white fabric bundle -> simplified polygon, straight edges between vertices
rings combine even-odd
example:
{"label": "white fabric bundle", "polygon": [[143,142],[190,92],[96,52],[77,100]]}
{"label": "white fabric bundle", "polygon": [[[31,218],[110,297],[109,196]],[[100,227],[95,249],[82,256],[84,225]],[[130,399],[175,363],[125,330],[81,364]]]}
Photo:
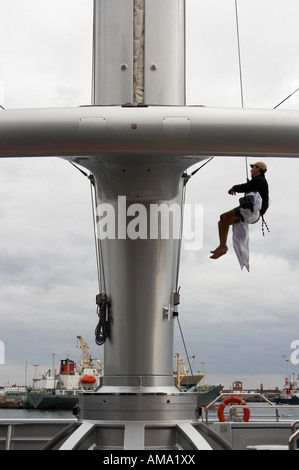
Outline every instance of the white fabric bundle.
{"label": "white fabric bundle", "polygon": [[253,196],[253,211],[249,208],[240,208],[240,212],[244,219],[245,220],[233,225],[233,246],[238,259],[242,270],[245,266],[249,272],[249,224],[257,222],[260,216],[260,212],[262,205],[262,198],[258,192],[252,192],[244,194],[246,196]]}

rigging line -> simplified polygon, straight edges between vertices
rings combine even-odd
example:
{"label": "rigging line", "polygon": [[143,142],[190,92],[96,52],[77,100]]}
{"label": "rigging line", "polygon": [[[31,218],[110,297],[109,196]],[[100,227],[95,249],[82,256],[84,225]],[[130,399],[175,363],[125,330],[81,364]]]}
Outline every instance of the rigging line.
{"label": "rigging line", "polygon": [[187,15],[186,0],[184,0],[183,5],[183,10],[184,26],[183,24],[184,30],[184,35],[183,39],[184,43],[183,42],[184,54],[184,59],[183,57],[184,63],[184,78],[183,76],[184,82],[184,106],[186,106],[187,100],[187,85],[186,87],[187,80],[187,76],[186,78],[187,72],[187,47],[186,40],[187,20]]}
{"label": "rigging line", "polygon": [[191,373],[193,380],[194,378],[193,372],[192,370],[191,363],[189,359],[189,356],[187,350],[186,345],[182,331],[180,323],[178,316],[177,319],[181,335],[185,351],[186,356],[188,361],[188,363]]}
{"label": "rigging line", "polygon": [[[86,177],[90,180],[91,201],[92,207],[93,227],[94,235],[95,249],[96,257],[97,273],[99,290],[101,293],[101,280],[103,280],[103,286],[106,293],[106,288],[105,281],[103,263],[102,259],[102,254],[101,243],[97,241],[96,224],[95,210],[96,204],[96,192],[94,178],[92,174],[88,175],[87,173],[82,170],[71,161],[69,161],[72,165]],[[94,188],[94,195],[93,192],[93,186]]]}
{"label": "rigging line", "polygon": [[192,172],[191,175],[192,176],[193,176],[202,168],[214,158],[215,157],[212,157],[208,160],[202,165],[197,169]]}
{"label": "rigging line", "polygon": [[[91,190],[92,204],[93,220],[94,232],[95,248],[97,260],[96,259],[97,265],[98,280],[100,292],[102,292],[106,293],[106,285],[104,267],[103,259],[102,246],[101,239],[97,237],[96,224],[96,215],[95,217],[96,211],[96,203],[97,199],[96,194],[96,190],[91,181]],[[94,199],[92,196],[92,191],[94,194]]]}
{"label": "rigging line", "polygon": [[186,193],[186,185],[184,182],[182,189],[181,201],[181,205],[180,218],[181,218],[180,223],[180,237],[178,245],[177,265],[176,268],[176,290],[178,293],[178,287],[179,271],[180,265],[181,249],[182,245],[183,229],[184,208]]}
{"label": "rigging line", "polygon": [[91,198],[92,208],[93,226],[94,238],[96,257],[97,274],[98,280],[99,292],[101,292],[101,284],[100,265],[99,254],[99,250],[96,233],[96,229],[95,210],[94,198],[93,191],[93,187],[91,182],[90,184]]}
{"label": "rigging line", "polygon": [[95,67],[96,67],[96,38],[96,1],[98,0],[93,0],[93,23],[92,44],[92,72],[91,101],[92,105],[96,104],[96,95],[95,91],[96,87],[95,79],[96,75]]}
{"label": "rigging line", "polygon": [[272,109],[275,109],[277,108],[282,104],[292,96],[299,90],[299,86],[297,89],[283,100]]}
{"label": "rigging line", "polygon": [[[188,180],[188,176],[186,175],[185,174],[185,179],[182,190],[181,213],[180,239],[178,249],[178,255],[176,275],[176,289],[178,293],[180,289],[178,286],[179,270],[181,251],[182,239],[183,229],[183,225],[184,207],[186,195],[186,185]],[[176,317],[178,322],[179,328],[183,343],[185,351],[192,377],[194,380],[194,377],[186,346],[179,319],[180,318]],[[191,173],[191,177],[192,176],[198,172],[201,168],[211,161],[214,157],[212,157],[208,160],[202,165],[197,169]]]}
{"label": "rigging line", "polygon": [[236,23],[237,39],[238,53],[239,73],[240,86],[241,100],[242,108],[244,107],[243,90],[242,68],[241,63],[241,58],[240,43],[239,30],[239,26],[238,11],[237,0],[235,0],[235,7]]}
{"label": "rigging line", "polygon": [[106,283],[105,278],[104,265],[103,258],[102,245],[101,241],[98,242],[99,248],[99,256],[101,271],[101,277],[103,285],[102,291],[106,294]]}
{"label": "rigging line", "polygon": [[[241,57],[240,39],[239,28],[239,20],[238,9],[237,0],[235,0],[235,11],[236,23],[237,41],[238,55],[239,75],[240,89],[241,99],[241,103],[243,109],[244,107],[243,84],[242,70]],[[247,157],[245,157],[246,176],[248,181],[248,164]]]}
{"label": "rigging line", "polygon": [[79,171],[85,176],[88,178],[88,174],[82,170],[71,161],[68,162],[70,163]]}

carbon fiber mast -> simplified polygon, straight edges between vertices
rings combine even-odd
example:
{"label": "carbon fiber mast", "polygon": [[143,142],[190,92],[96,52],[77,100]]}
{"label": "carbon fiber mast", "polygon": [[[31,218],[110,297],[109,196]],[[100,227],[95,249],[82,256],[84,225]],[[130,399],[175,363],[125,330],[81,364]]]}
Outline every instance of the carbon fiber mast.
{"label": "carbon fiber mast", "polygon": [[[195,447],[210,447],[190,423],[196,422],[196,394],[182,392],[175,386],[173,374],[173,335],[177,298],[177,270],[180,253],[180,240],[171,236],[150,238],[150,229],[144,238],[132,239],[120,225],[130,207],[143,208],[147,222],[153,206],[181,207],[184,182],[182,175],[189,164],[179,156],[169,157],[167,152],[147,156],[145,144],[145,153],[127,156],[125,147],[123,155],[77,161],[90,170],[95,179],[98,208],[106,204],[114,209],[117,236],[101,238],[100,245],[103,289],[98,298],[99,311],[103,310],[109,332],[104,341],[104,385],[95,392],[84,393],[79,400],[79,419],[83,424],[77,432],[82,442],[82,429],[87,426],[87,436],[100,434],[103,439],[96,439],[96,448],[142,449],[147,448],[175,448],[179,441],[190,440]],[[185,4],[184,0],[94,0],[93,106],[123,106],[123,117],[137,138],[148,106],[185,106]],[[184,121],[188,133],[188,119],[175,116],[164,120],[164,133],[175,133],[178,121]],[[61,448],[74,448],[78,443],[72,435]],[[133,107],[135,114],[134,122],[129,118]],[[102,122],[102,130],[110,123]]]}

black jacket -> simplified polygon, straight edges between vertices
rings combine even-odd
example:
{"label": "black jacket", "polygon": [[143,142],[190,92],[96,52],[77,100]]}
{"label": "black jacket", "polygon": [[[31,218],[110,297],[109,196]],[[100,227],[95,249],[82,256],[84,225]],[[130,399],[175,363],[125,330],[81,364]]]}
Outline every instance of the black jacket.
{"label": "black jacket", "polygon": [[269,193],[268,184],[266,179],[264,175],[259,175],[254,177],[248,182],[243,184],[235,185],[231,188],[236,192],[241,193],[245,193],[253,191],[258,191],[262,199],[261,216],[265,213],[268,207],[269,203]]}

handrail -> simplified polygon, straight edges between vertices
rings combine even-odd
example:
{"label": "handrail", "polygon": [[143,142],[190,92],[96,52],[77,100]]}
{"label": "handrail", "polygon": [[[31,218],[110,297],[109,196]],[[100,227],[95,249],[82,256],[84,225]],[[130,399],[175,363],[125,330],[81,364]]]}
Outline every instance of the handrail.
{"label": "handrail", "polygon": [[299,424],[299,420],[297,420],[293,422],[291,428],[291,432],[294,433],[295,431],[295,430]]}
{"label": "handrail", "polygon": [[289,439],[289,450],[296,450],[296,442],[299,437],[299,430],[297,430]]}
{"label": "handrail", "polygon": [[[267,403],[261,404],[252,403],[245,405],[247,408],[251,406],[253,408],[269,408],[273,407],[275,410],[276,421],[279,422],[279,408],[296,408],[296,405],[278,405],[272,402],[265,396],[258,392],[250,393],[252,392],[244,392],[232,393],[226,392],[222,393],[206,406],[204,409],[205,410],[206,424],[208,424],[208,410],[216,403],[220,400],[221,402],[223,397],[228,396],[240,396],[244,398],[245,396],[252,397],[260,397]],[[243,405],[237,405],[235,406],[231,406],[231,408],[243,408]]]}
{"label": "handrail", "polygon": [[[233,421],[232,417],[233,415],[233,411],[239,408],[249,408],[249,406],[248,404],[244,405],[240,405],[236,404],[237,405],[231,405],[229,411],[230,421]],[[280,421],[279,420],[279,415],[278,411],[279,411],[277,406],[275,406],[275,412],[276,422]],[[255,406],[255,404],[253,404],[252,408],[271,408],[267,405],[269,404]],[[259,415],[259,417],[269,417],[266,415]]]}
{"label": "handrail", "polygon": [[225,396],[243,396],[256,397],[260,397],[264,400],[270,405],[275,407],[277,405],[272,402],[266,397],[262,394],[258,392],[253,392],[255,393],[249,392],[242,392],[234,393],[230,392],[225,392],[223,393],[222,393],[211,402],[206,408],[208,408],[211,406],[221,398]]}
{"label": "handrail", "polygon": [[296,432],[295,430],[299,424],[299,420],[296,420],[296,421],[292,423],[291,430],[292,434],[289,439],[289,450],[296,450],[297,446],[296,447],[296,442],[299,437],[299,428]]}

